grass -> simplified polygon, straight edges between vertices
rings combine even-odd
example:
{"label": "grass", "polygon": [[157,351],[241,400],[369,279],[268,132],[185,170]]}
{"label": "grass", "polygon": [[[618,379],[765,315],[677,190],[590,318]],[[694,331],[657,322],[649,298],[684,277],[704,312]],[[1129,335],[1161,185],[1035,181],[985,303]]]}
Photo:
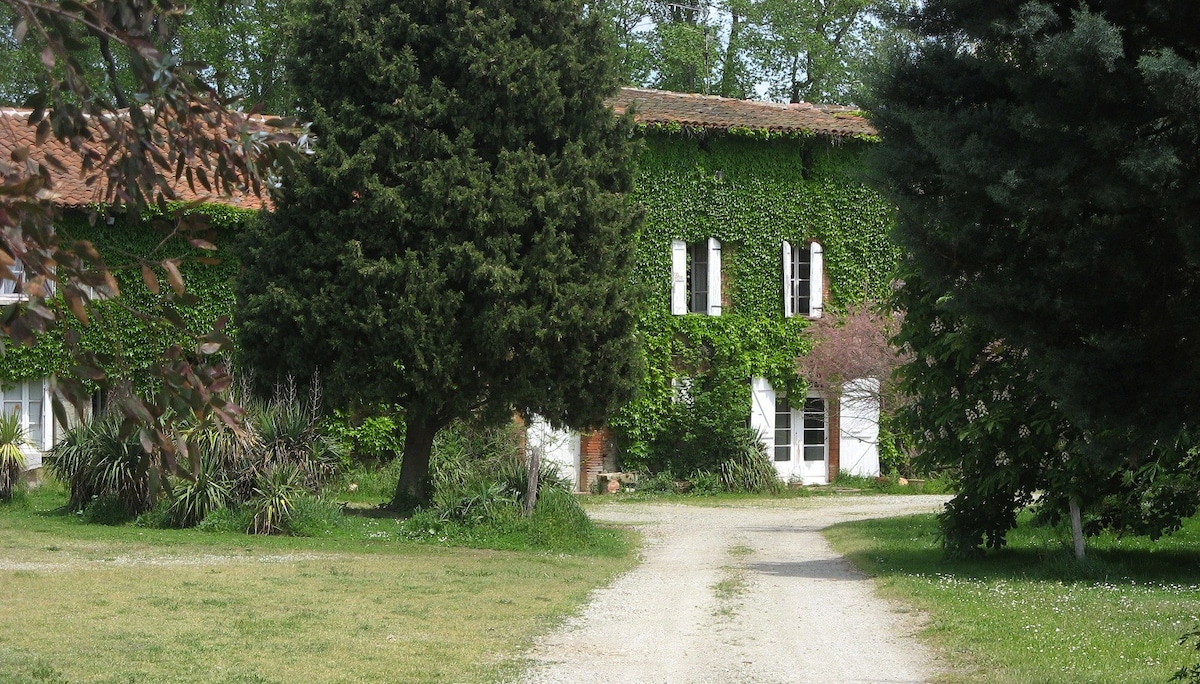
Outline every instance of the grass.
{"label": "grass", "polygon": [[220,684],[269,684],[289,682],[487,682],[512,674],[522,650],[585,600],[588,592],[634,564],[633,539],[629,533],[607,530],[608,541],[583,554],[453,547],[454,539],[414,542],[406,538],[397,519],[349,515],[330,535],[314,538],[260,537],[229,533],[88,525],[57,508],[65,497],[50,485],[0,510],[0,681],[18,684],[194,682]]}
{"label": "grass", "polygon": [[742,598],[749,585],[747,568],[742,560],[753,554],[753,549],[746,545],[736,545],[727,549],[727,554],[736,562],[722,566],[722,578],[712,586],[713,594],[717,601],[716,615],[723,617],[732,617],[736,612]]}
{"label": "grass", "polygon": [[1010,535],[1008,548],[976,561],[944,561],[938,542],[935,517],[929,515],[846,523],[827,530],[831,544],[864,571],[878,578],[882,593],[928,614],[925,636],[943,652],[952,669],[941,681],[1004,684],[1027,683],[1164,683],[1182,666],[1195,660],[1196,654],[1176,644],[1180,636],[1200,622],[1200,519],[1189,520],[1182,531],[1158,541],[1107,535],[1089,540],[1089,558],[1078,564],[1069,551],[1069,535],[1065,530],[1031,527],[1027,515]]}

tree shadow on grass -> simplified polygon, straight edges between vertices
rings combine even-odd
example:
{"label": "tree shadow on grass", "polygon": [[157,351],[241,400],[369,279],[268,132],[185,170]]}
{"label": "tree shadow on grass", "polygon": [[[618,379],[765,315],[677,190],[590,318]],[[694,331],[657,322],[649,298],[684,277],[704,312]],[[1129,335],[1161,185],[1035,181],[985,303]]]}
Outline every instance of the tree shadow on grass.
{"label": "tree shadow on grass", "polygon": [[861,533],[873,541],[869,547],[847,553],[847,559],[872,576],[947,576],[982,581],[1013,579],[1070,583],[1132,583],[1142,585],[1200,585],[1200,520],[1191,519],[1175,535],[1155,541],[1145,538],[1102,535],[1088,540],[1087,557],[1082,561],[1075,560],[1068,537],[1063,530],[1050,527],[1036,527],[1024,516],[1017,530],[1010,532],[1007,546],[998,550],[989,550],[976,559],[946,559],[939,543],[937,521],[932,514],[880,520],[854,521],[834,527],[833,536],[838,537],[842,526],[856,536]]}

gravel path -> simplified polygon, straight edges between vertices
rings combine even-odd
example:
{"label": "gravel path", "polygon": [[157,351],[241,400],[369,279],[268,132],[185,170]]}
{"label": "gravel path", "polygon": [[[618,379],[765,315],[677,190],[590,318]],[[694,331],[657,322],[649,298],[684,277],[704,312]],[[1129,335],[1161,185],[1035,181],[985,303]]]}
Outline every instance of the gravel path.
{"label": "gravel path", "polygon": [[873,497],[802,499],[770,505],[729,506],[716,508],[666,504],[603,505],[590,510],[596,519],[636,525],[647,537],[641,565],[594,594],[587,607],[558,631],[540,640],[530,654],[531,665],[521,681],[527,684],[606,682],[671,683],[921,683],[938,670],[934,656],[913,638],[921,619],[874,596],[871,582],[831,549],[819,530],[841,521],[938,511],[948,497],[936,496]]}

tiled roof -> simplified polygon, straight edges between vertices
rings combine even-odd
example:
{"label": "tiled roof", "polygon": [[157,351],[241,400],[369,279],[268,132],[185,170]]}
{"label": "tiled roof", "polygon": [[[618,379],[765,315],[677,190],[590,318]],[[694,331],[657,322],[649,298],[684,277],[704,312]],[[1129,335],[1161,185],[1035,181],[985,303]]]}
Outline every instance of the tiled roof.
{"label": "tiled roof", "polygon": [[849,108],[808,104],[786,104],[733,99],[707,95],[687,94],[640,88],[622,88],[617,96],[609,100],[618,114],[622,114],[633,104],[635,121],[645,124],[664,124],[677,123],[684,126],[717,130],[740,128],[778,132],[802,132],[838,137],[878,134],[865,118],[853,114]]}
{"label": "tiled roof", "polygon": [[[31,110],[0,108],[0,159],[9,160],[14,149],[28,148],[31,159],[46,166],[53,180],[54,202],[61,206],[81,206],[104,200],[105,181],[102,177],[89,186],[82,174],[82,158],[67,145],[51,137],[40,145],[36,145],[36,127],[27,124]],[[253,209],[262,208],[266,200],[250,194],[232,197],[208,194],[198,183],[194,192],[183,179],[173,185],[179,201],[200,200]],[[45,161],[48,154],[58,159],[67,168],[64,173]]]}

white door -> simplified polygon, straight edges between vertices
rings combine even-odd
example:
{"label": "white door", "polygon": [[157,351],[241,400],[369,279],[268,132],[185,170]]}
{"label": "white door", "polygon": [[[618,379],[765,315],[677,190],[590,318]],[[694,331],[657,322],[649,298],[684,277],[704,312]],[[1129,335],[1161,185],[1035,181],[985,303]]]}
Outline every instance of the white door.
{"label": "white door", "polygon": [[824,398],[811,392],[802,406],[793,409],[793,420],[798,426],[794,440],[797,453],[799,457],[799,474],[805,484],[828,484],[828,451],[829,437],[827,404]]}

